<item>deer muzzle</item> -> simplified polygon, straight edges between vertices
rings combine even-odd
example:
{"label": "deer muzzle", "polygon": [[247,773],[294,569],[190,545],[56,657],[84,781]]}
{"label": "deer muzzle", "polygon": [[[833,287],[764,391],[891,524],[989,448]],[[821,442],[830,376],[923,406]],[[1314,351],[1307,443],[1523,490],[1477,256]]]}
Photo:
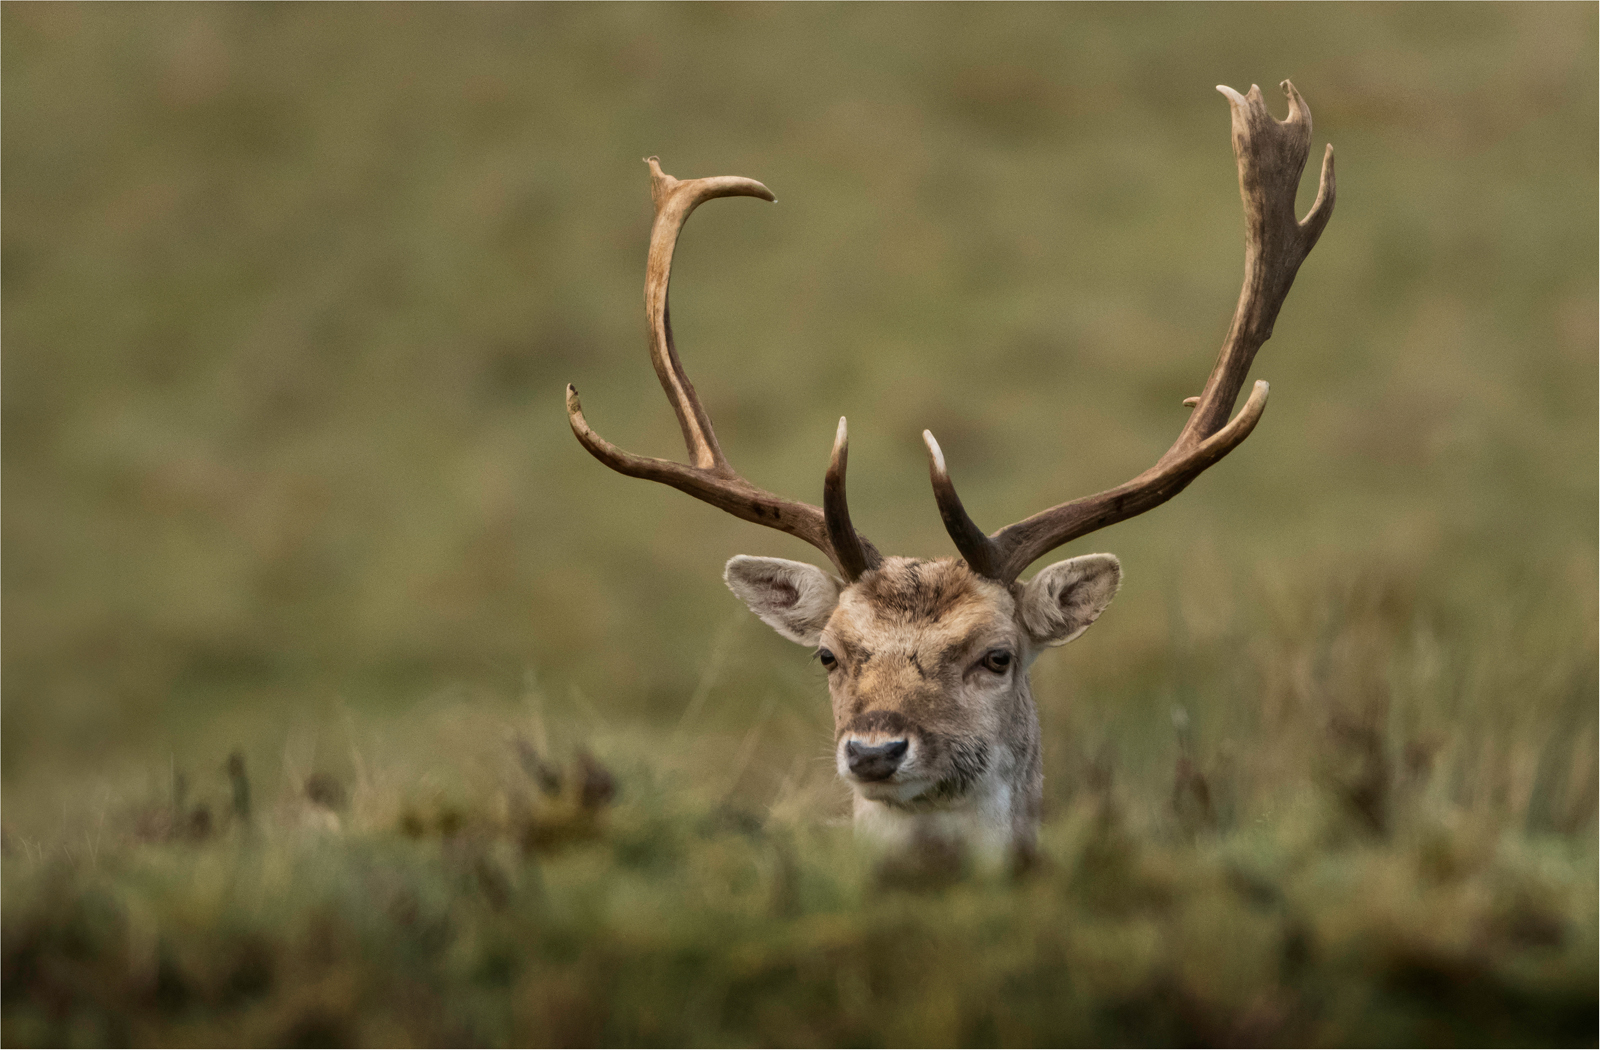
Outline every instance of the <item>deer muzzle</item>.
{"label": "deer muzzle", "polygon": [[853,777],[865,782],[876,782],[887,780],[897,772],[909,749],[909,741],[903,738],[875,744],[870,744],[852,739],[845,744],[845,757],[847,766]]}

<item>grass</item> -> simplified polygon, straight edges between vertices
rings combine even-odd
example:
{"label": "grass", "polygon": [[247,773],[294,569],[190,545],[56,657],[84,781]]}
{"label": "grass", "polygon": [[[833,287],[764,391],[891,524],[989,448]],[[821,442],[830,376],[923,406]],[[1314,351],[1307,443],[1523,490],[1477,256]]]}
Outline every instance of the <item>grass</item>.
{"label": "grass", "polygon": [[[2,601],[0,1035],[7,1043],[1590,1043],[1596,1026],[1597,349],[1595,11],[1583,5],[1376,7],[90,7],[0,7]],[[782,202],[716,201],[694,217],[679,252],[673,310],[679,345],[735,465],[759,485],[814,500],[837,415],[851,417],[853,516],[885,551],[947,555],[916,435],[937,432],[971,511],[987,528],[1136,474],[1167,447],[1225,329],[1240,270],[1240,214],[1219,83],[1267,85],[1291,75],[1339,156],[1340,204],[1255,368],[1274,396],[1253,438],[1171,504],[1061,552],[1116,551],[1128,582],[1095,629],[1034,671],[1048,753],[1044,862],[1023,875],[977,869],[937,843],[898,859],[865,853],[848,836],[820,674],[737,605],[716,577],[734,552],[809,557],[810,548],[599,468],[569,436],[558,394],[576,381],[595,427],[633,451],[675,454],[676,430],[646,361],[638,304],[649,215],[644,155],[680,176],[739,172],[766,181]]]}
{"label": "grass", "polygon": [[[8,844],[4,940],[5,1036],[8,1043],[324,1045],[407,1044],[1144,1044],[1588,1043],[1595,1028],[1596,860],[1593,836],[1528,831],[1530,809],[1449,801],[1423,759],[1351,727],[1329,734],[1317,784],[1243,816],[1226,773],[1180,762],[1169,795],[1154,806],[1123,786],[1105,760],[1053,809],[1040,864],[1025,874],[979,870],[944,843],[888,859],[862,852],[844,827],[751,804],[750,791],[708,791],[702,762],[663,766],[659,743],[637,733],[596,737],[593,757],[557,766],[473,708],[443,707],[434,718],[486,741],[468,785],[370,763],[352,786],[323,772],[253,806],[241,803],[242,762],[227,791],[170,790],[111,818],[77,843]],[[1592,768],[1557,789],[1591,795],[1561,815],[1592,811]],[[451,771],[471,751],[453,740]]]}
{"label": "grass", "polygon": [[[1243,823],[1218,814],[1214,780],[1190,769],[1173,784],[1170,807],[1142,811],[1104,770],[1059,807],[1047,830],[1042,867],[1023,876],[963,871],[960,857],[931,846],[915,857],[878,860],[859,852],[844,829],[764,813],[739,795],[708,796],[691,772],[661,769],[658,746],[635,735],[597,741],[615,774],[573,764],[557,795],[506,748],[476,757],[489,773],[476,788],[411,781],[387,789],[377,768],[345,798],[328,775],[256,812],[171,796],[112,822],[94,839],[15,855],[6,870],[6,1041],[149,1043],[787,1044],[1154,1043],[1584,1043],[1593,1036],[1596,908],[1594,840],[1524,832],[1518,821],[1431,802],[1415,767],[1374,774],[1388,750],[1335,735],[1323,786]],[[592,781],[613,776],[621,794],[613,807]]]}

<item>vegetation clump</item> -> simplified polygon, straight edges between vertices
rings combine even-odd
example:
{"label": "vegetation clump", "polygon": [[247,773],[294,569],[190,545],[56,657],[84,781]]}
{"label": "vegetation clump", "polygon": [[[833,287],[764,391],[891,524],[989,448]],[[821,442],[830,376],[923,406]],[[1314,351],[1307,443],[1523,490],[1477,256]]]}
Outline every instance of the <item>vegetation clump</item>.
{"label": "vegetation clump", "polygon": [[[1144,809],[1102,768],[1058,807],[1027,864],[987,865],[953,841],[923,840],[902,854],[868,850],[838,824],[779,818],[708,796],[661,766],[641,740],[613,737],[558,768],[517,739],[488,790],[446,799],[413,782],[388,797],[318,772],[279,797],[269,820],[227,809],[201,834],[184,777],[174,777],[170,798],[138,809],[94,851],[6,841],[2,1031],[7,1044],[487,1045],[596,1044],[746,1045],[1591,1043],[1597,1018],[1595,837],[1524,833],[1509,822],[1431,810],[1391,766],[1375,780],[1369,748],[1333,731],[1329,748],[1355,747],[1353,782],[1331,780],[1286,812],[1228,825],[1194,800],[1210,793],[1202,772],[1180,757],[1169,798]],[[237,798],[243,762],[229,761],[226,780]],[[1385,793],[1383,823],[1370,820],[1372,792]]]}

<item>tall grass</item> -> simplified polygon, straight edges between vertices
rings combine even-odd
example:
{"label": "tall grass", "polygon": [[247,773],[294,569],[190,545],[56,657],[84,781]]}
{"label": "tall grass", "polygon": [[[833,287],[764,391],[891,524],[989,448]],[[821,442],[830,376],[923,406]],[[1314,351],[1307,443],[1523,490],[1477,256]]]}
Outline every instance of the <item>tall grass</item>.
{"label": "tall grass", "polygon": [[651,733],[546,724],[533,703],[489,712],[482,701],[442,703],[403,729],[351,723],[318,746],[299,740],[284,753],[276,791],[261,792],[240,757],[107,801],[97,820],[42,842],[6,841],[3,1034],[9,1043],[478,1044],[754,1044],[1187,1043],[1248,1045],[1470,1042],[1573,1044],[1593,1039],[1597,901],[1595,836],[1560,821],[1591,822],[1593,769],[1540,770],[1546,802],[1515,786],[1516,763],[1474,765],[1471,777],[1512,775],[1504,791],[1462,795],[1460,769],[1370,723],[1346,720],[1264,762],[1226,753],[1208,761],[1185,739],[1162,791],[1102,753],[1063,765],[1037,864],[1023,873],[980,868],[948,842],[885,858],[863,850],[840,823],[817,819],[837,803],[826,767],[802,761],[769,722],[742,736],[758,760],[727,767],[740,735],[711,735],[667,752]]}

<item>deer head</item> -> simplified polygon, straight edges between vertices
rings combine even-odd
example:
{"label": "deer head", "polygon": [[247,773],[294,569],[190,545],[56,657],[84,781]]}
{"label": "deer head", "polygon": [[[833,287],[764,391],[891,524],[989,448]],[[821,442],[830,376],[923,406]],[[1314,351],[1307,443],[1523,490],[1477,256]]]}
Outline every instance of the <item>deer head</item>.
{"label": "deer head", "polygon": [[1170,499],[1249,436],[1265,408],[1269,384],[1257,381],[1239,414],[1229,419],[1253,360],[1268,337],[1300,264],[1314,246],[1334,209],[1333,146],[1324,153],[1318,197],[1303,221],[1294,216],[1295,195],[1310,149],[1313,122],[1302,98],[1287,80],[1288,119],[1273,119],[1255,85],[1246,96],[1226,87],[1246,222],[1244,285],[1224,345],[1174,444],[1152,467],[1116,488],[1057,505],[986,535],[962,506],[936,439],[924,430],[935,501],[961,559],[884,558],[851,524],[846,497],[848,432],[840,419],[819,507],[759,490],[732,469],[675,351],[666,296],[676,239],[690,213],[706,199],[740,195],[775,200],[760,182],[732,176],[679,181],[649,157],[655,212],[644,287],[652,363],[681,424],[690,463],[630,455],[602,438],[586,423],[575,387],[566,391],[569,420],[577,439],[601,462],[625,475],[663,482],[745,520],[795,535],[826,555],[837,573],[785,559],[738,556],[726,564],[725,581],[755,614],[785,637],[813,649],[826,670],[833,704],[837,770],[854,790],[857,825],[893,837],[933,826],[983,842],[1028,849],[1037,827],[1042,781],[1037,713],[1029,690],[1028,669],[1043,649],[1075,640],[1108,606],[1120,585],[1121,567],[1112,554],[1092,554],[1054,563],[1023,583],[1018,578],[1033,561],[1073,539],[1147,511]]}

